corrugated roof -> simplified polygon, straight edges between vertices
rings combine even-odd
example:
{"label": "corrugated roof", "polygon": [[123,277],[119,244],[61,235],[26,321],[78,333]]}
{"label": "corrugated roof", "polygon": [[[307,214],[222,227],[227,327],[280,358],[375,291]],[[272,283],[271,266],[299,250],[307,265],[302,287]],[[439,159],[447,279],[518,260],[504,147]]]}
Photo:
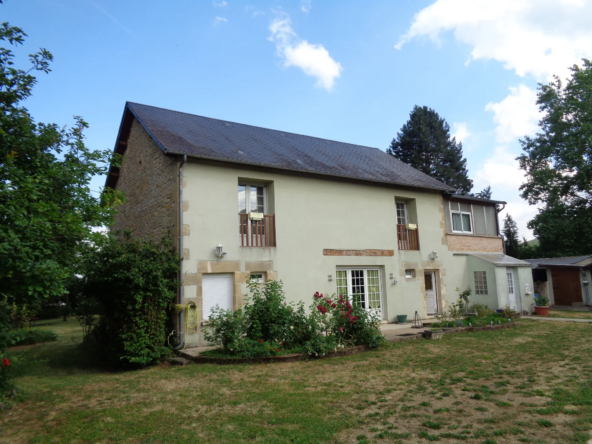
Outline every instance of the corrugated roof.
{"label": "corrugated roof", "polygon": [[544,265],[553,266],[551,265],[561,266],[576,265],[577,263],[592,257],[592,255],[585,255],[581,256],[564,257],[556,258],[546,258],[524,259],[535,266],[546,266]]}
{"label": "corrugated roof", "polygon": [[[126,107],[138,120],[165,153],[226,162],[275,168],[337,177],[431,189],[440,191],[453,192],[452,188],[402,162],[379,149],[307,136],[204,117],[145,105],[128,102]],[[113,179],[107,179],[107,186],[112,186],[117,179],[117,175],[113,173]],[[122,126],[129,121],[124,113]],[[126,131],[120,127],[120,136],[125,135]]]}
{"label": "corrugated roof", "polygon": [[468,253],[468,255],[493,263],[497,266],[512,267],[532,267],[532,264],[512,257],[501,253]]}

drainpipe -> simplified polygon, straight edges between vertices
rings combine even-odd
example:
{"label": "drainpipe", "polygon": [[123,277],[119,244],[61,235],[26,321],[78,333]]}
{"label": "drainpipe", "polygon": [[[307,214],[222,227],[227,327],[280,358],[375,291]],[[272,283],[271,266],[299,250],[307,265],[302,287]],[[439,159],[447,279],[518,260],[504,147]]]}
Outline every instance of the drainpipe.
{"label": "drainpipe", "polygon": [[503,204],[503,205],[498,211],[497,204],[495,208],[496,220],[496,225],[497,233],[502,239],[503,252],[505,256],[506,254],[505,239],[503,235],[501,235],[500,230],[498,214],[505,209],[506,204]]}
{"label": "drainpipe", "polygon": [[[184,155],[179,167],[179,218],[178,216],[179,224],[179,257],[180,261],[179,280],[180,285],[179,290],[179,305],[183,305],[183,271],[182,267],[183,255],[183,180],[182,169],[187,160],[187,155]],[[177,348],[180,349],[184,347],[184,336],[183,311],[179,313],[179,344]]]}

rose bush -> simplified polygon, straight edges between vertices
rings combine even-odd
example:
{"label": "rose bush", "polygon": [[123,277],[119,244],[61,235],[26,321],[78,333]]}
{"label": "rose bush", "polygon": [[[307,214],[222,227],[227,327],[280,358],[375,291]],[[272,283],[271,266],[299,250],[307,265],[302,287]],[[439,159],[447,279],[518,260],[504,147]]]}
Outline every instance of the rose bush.
{"label": "rose bush", "polygon": [[378,315],[365,310],[357,300],[351,300],[346,296],[341,295],[325,296],[317,292],[313,296],[313,302],[307,315],[302,302],[296,305],[286,303],[281,281],[269,281],[263,284],[249,281],[248,285],[251,295],[244,306],[233,312],[214,308],[204,330],[205,339],[220,346],[219,352],[231,356],[251,358],[258,357],[275,356],[283,350],[302,350],[310,356],[323,356],[330,352],[357,345],[367,345],[373,348],[382,344],[386,341],[379,328],[380,322]]}

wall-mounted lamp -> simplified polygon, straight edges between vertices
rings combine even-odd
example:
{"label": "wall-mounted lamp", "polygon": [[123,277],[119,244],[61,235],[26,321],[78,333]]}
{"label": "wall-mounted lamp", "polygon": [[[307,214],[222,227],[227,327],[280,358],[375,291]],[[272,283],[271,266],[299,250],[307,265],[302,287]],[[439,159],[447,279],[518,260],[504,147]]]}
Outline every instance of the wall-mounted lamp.
{"label": "wall-mounted lamp", "polygon": [[328,275],[328,281],[331,282],[332,280],[332,275]]}
{"label": "wall-mounted lamp", "polygon": [[215,250],[215,254],[217,258],[222,258],[228,253],[224,252],[223,251],[223,246],[220,244],[218,244]]}
{"label": "wall-mounted lamp", "polygon": [[394,279],[393,273],[390,273],[389,275],[389,279],[393,280],[393,281],[392,284],[395,285],[397,284],[396,278],[395,280],[392,279]]}
{"label": "wall-mounted lamp", "polygon": [[438,256],[436,251],[434,250],[430,253],[429,257],[431,261],[432,259],[432,261],[436,259],[437,259]]}

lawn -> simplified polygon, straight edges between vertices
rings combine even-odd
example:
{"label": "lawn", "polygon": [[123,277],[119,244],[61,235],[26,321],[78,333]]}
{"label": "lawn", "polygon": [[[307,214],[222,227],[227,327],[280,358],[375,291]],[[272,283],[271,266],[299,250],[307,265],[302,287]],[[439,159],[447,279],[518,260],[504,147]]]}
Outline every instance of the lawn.
{"label": "lawn", "polygon": [[549,317],[565,318],[582,319],[588,319],[592,320],[592,311],[566,311],[549,309]]}
{"label": "lawn", "polygon": [[128,443],[372,443],[392,442],[413,443],[436,441],[444,443],[554,443],[587,442],[592,423],[592,324],[529,321],[525,320],[515,329],[450,335],[439,341],[415,341],[395,344],[367,354],[309,362],[260,365],[191,365],[184,367],[159,366],[138,371],[114,373],[86,366],[78,348],[80,333],[74,321],[51,323],[59,335],[60,341],[13,352],[23,359],[35,360],[28,374],[16,381],[24,396],[12,410],[0,412],[0,442],[21,443],[89,443],[122,441]]}

